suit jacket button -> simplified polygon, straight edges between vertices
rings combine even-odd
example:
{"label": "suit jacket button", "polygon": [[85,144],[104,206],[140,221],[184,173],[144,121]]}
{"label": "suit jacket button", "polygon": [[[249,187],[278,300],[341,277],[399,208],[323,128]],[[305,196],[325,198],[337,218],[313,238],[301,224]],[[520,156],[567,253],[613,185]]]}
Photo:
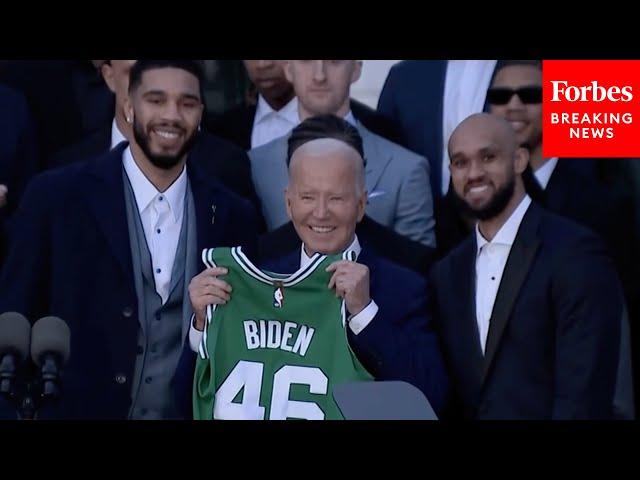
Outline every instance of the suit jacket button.
{"label": "suit jacket button", "polygon": [[130,318],[133,314],[133,308],[128,306],[123,309],[122,313],[125,318]]}
{"label": "suit jacket button", "polygon": [[115,379],[116,383],[121,384],[122,384],[126,383],[127,379],[127,377],[123,374],[116,374]]}

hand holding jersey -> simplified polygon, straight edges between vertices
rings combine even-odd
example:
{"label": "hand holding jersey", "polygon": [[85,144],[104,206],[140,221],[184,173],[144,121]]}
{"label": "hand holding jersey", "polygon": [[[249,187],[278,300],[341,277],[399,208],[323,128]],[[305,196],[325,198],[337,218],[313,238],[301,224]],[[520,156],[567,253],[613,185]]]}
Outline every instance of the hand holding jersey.
{"label": "hand holding jersey", "polygon": [[233,288],[226,282],[217,277],[228,274],[228,270],[223,267],[214,267],[206,269],[192,279],[189,285],[189,293],[191,305],[195,316],[195,328],[200,331],[204,330],[206,309],[208,305],[223,305],[230,300],[230,295]]}
{"label": "hand holding jersey", "polygon": [[352,315],[356,315],[362,311],[371,301],[369,290],[370,288],[369,270],[367,266],[359,264],[354,261],[341,260],[331,264],[325,271],[333,273],[328,286],[329,289],[334,289],[336,296],[344,299],[348,312]]}

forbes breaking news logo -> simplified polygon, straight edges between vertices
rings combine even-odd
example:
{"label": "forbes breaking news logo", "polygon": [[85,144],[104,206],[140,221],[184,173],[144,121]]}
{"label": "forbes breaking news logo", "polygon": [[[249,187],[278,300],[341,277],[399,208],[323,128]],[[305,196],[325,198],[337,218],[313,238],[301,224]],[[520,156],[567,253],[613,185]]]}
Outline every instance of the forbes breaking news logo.
{"label": "forbes breaking news logo", "polygon": [[548,157],[624,157],[640,155],[640,125],[634,120],[640,113],[640,102],[634,98],[634,92],[640,92],[640,61],[596,60],[543,61],[543,154]]}
{"label": "forbes breaking news logo", "polygon": [[[552,125],[569,125],[569,138],[605,138],[610,139],[615,137],[615,125],[625,124],[630,125],[634,119],[631,112],[622,112],[603,112],[585,113],[551,112],[551,121]],[[629,102],[633,100],[632,87],[628,86],[621,87],[615,86],[607,88],[599,85],[597,81],[592,81],[590,86],[570,86],[568,81],[551,80],[552,88],[552,95],[551,102]],[[612,125],[607,127],[599,125]]]}

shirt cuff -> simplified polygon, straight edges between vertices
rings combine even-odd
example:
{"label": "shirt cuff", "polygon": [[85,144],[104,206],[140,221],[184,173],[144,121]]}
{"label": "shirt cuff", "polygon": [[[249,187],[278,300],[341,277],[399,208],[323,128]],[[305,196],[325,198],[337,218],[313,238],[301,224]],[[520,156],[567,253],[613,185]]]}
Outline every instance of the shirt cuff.
{"label": "shirt cuff", "polygon": [[353,316],[348,320],[349,326],[353,333],[357,335],[363,331],[369,324],[373,319],[378,312],[378,306],[372,299],[369,304],[359,313]]}
{"label": "shirt cuff", "polygon": [[200,331],[195,328],[194,323],[195,318],[195,314],[193,314],[190,321],[189,342],[190,347],[192,351],[197,353],[199,351],[199,347],[203,336],[203,331]]}

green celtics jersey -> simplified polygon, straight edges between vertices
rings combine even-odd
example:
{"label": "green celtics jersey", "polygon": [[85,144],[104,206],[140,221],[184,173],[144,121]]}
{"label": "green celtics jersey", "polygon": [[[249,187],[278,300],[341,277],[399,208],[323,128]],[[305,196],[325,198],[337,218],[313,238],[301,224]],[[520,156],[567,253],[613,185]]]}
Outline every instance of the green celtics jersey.
{"label": "green celtics jersey", "polygon": [[345,328],[345,304],[328,286],[331,274],[324,270],[334,261],[345,259],[353,260],[354,254],[350,251],[334,256],[314,255],[309,265],[290,275],[281,275],[259,270],[246,258],[240,247],[211,249],[203,251],[203,259],[207,267],[220,266],[228,268],[228,274],[222,278],[233,287],[231,299],[226,305],[208,306],[206,325],[199,351],[195,373],[193,402],[195,419],[342,419],[332,394],[334,385],[346,382],[373,379],[357,359],[348,344]]}

